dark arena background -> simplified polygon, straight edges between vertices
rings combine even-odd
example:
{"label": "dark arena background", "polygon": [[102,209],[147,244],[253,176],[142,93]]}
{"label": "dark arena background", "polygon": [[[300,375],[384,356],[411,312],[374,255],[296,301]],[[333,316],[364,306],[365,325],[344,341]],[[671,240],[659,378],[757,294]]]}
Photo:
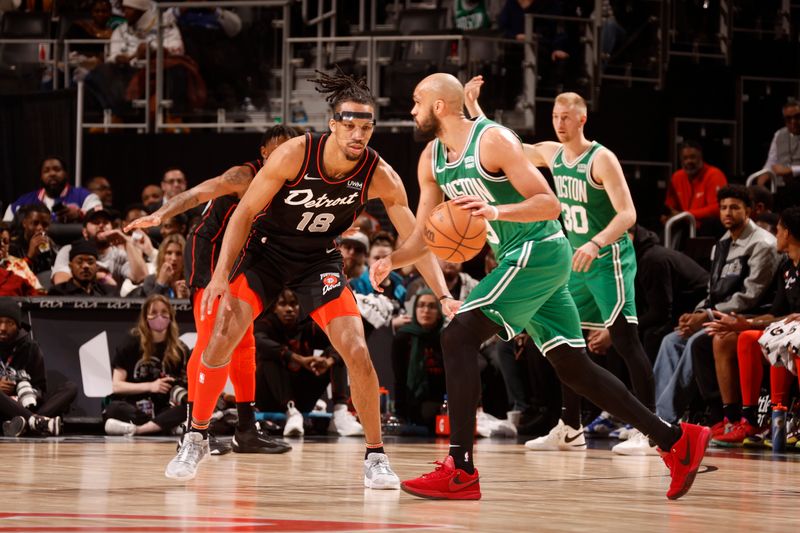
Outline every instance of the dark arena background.
{"label": "dark arena background", "polygon": [[[507,531],[796,529],[800,441],[796,336],[762,351],[757,339],[787,315],[787,330],[800,319],[800,200],[800,1],[781,0],[0,0],[0,285],[0,450],[7,466],[0,531]],[[285,454],[230,453],[240,413],[230,380],[220,398],[211,425],[214,451],[191,481],[170,480],[163,474],[185,429],[186,361],[197,339],[193,307],[196,236],[212,209],[205,196],[145,230],[123,230],[135,219],[161,213],[176,196],[236,167],[250,178],[267,157],[260,151],[265,131],[283,125],[302,132],[328,132],[334,114],[313,80],[322,73],[363,77],[373,93],[375,126],[369,144],[401,177],[412,213],[419,202],[418,162],[425,145],[415,134],[412,97],[419,81],[444,71],[463,83],[482,75],[479,101],[486,117],[511,130],[526,144],[557,140],[552,111],[559,93],[576,92],[587,102],[586,138],[601,143],[618,158],[637,215],[631,238],[638,262],[635,283],[639,338],[655,375],[655,412],[669,423],[689,422],[711,427],[714,435],[690,493],[676,502],[664,498],[671,477],[660,456],[618,454],[611,449],[638,434],[584,398],[579,409],[586,447],[542,451],[529,444],[558,430],[563,393],[556,374],[528,335],[487,341],[480,350],[481,404],[476,419],[475,457],[483,487],[480,501],[421,500],[400,491],[364,488],[363,432],[350,393],[352,377],[324,335],[286,293],[256,321],[254,410],[263,439],[285,439],[293,448]],[[378,376],[384,448],[399,479],[412,479],[448,453],[447,400],[440,334],[447,321],[415,268],[396,269],[381,296],[369,285],[368,267],[402,244],[382,202],[372,199],[353,226],[336,239],[362,318],[370,358]],[[488,246],[468,263],[442,265],[449,290],[459,300],[496,265]],[[591,358],[630,386],[632,378],[606,332],[584,330]],[[668,362],[673,329],[692,337],[717,320],[724,332],[690,343]],[[747,239],[739,233],[716,193],[730,185],[741,204]],[[171,325],[157,332],[154,294]],[[167,368],[170,345],[182,362]],[[214,238],[214,254],[223,244],[224,226]],[[551,167],[539,167],[553,189]]]}

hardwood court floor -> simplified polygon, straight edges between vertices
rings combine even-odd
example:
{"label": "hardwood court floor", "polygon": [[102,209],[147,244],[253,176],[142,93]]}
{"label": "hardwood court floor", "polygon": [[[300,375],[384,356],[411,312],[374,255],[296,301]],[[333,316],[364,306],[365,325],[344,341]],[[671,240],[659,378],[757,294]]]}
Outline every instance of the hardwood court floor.
{"label": "hardwood court floor", "polygon": [[[175,443],[164,440],[129,439],[116,437],[43,441],[0,439],[4,468],[0,506],[0,531],[436,531],[441,530],[518,532],[539,531],[646,531],[796,531],[800,473],[800,453],[773,457],[771,453],[711,450],[691,492],[678,502],[664,498],[669,478],[659,457],[634,458],[615,456],[606,450],[592,449],[585,454],[568,452],[536,453],[510,442],[481,440],[475,453],[482,476],[483,500],[476,502],[419,500],[399,491],[372,491],[363,489],[361,475],[362,440],[354,438],[293,440],[294,450],[281,456],[227,455],[208,459],[195,480],[183,484],[163,477],[164,466],[174,454]],[[387,444],[394,468],[403,479],[430,470],[428,462],[446,455],[446,443],[387,439]]]}

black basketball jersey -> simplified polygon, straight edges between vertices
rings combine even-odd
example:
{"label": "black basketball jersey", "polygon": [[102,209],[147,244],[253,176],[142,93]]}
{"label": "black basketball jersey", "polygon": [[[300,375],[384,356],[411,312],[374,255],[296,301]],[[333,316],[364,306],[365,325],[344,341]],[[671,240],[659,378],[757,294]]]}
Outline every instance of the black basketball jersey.
{"label": "black basketball jersey", "polygon": [[290,261],[303,264],[310,256],[329,253],[334,248],[334,239],[351,226],[364,207],[367,200],[369,184],[380,158],[374,150],[367,147],[349,175],[343,178],[333,179],[325,175],[323,164],[324,145],[330,138],[329,134],[306,133],[306,150],[301,170],[294,179],[283,186],[268,205],[254,218],[253,228],[246,244],[247,253],[257,253],[261,247],[268,246]]}
{"label": "black basketball jersey", "polygon": [[[210,281],[213,269],[217,262],[225,229],[230,218],[239,202],[239,198],[235,195],[225,195],[209,201],[206,205],[200,222],[192,229],[187,238],[187,249],[184,256],[186,279],[189,286],[195,288],[204,288]],[[263,162],[260,158],[240,165],[249,167],[252,171],[254,176],[262,168]]]}

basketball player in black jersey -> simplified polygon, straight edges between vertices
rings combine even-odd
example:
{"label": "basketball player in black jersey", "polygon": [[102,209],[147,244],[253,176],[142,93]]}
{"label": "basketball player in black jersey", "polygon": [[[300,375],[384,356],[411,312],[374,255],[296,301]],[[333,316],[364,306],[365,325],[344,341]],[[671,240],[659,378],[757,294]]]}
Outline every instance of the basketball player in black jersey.
{"label": "basketball player in black jersey", "polygon": [[[298,135],[297,131],[287,126],[277,125],[265,131],[260,144],[260,158],[231,168],[219,176],[205,181],[196,186],[173,197],[155,212],[130,223],[125,230],[158,226],[165,220],[207,202],[201,220],[191,231],[187,239],[187,251],[184,255],[186,280],[191,289],[197,337],[187,369],[188,385],[188,420],[191,421],[197,372],[201,355],[209,341],[214,320],[200,320],[200,303],[204,289],[210,280],[213,267],[217,262],[223,233],[233,211],[252,180],[274,150],[281,144]],[[252,324],[233,352],[230,374],[235,393],[238,416],[238,423],[232,443],[233,451],[239,453],[281,453],[289,451],[291,447],[288,443],[269,437],[261,431],[255,422],[252,403],[255,399],[255,344]]]}
{"label": "basketball player in black jersey", "polygon": [[[281,144],[257,174],[230,219],[217,264],[201,301],[201,313],[216,314],[214,331],[200,363],[191,428],[184,437],[181,449],[167,467],[167,476],[182,479],[194,477],[199,463],[208,456],[206,429],[215,401],[227,378],[230,355],[254,318],[273,303],[285,285],[296,292],[303,313],[308,314],[321,326],[349,368],[352,397],[365,432],[367,447],[364,464],[364,486],[375,489],[399,489],[399,479],[390,468],[381,440],[378,381],[368,353],[360,314],[343,272],[342,259],[333,240],[353,223],[369,199],[380,198],[401,238],[409,235],[416,225],[399,175],[367,145],[374,129],[374,99],[365,82],[340,73],[333,76],[322,74],[314,82],[333,107],[333,117],[329,122],[330,134],[310,134]],[[416,265],[441,300],[447,315],[455,310],[440,269],[429,252]]]}

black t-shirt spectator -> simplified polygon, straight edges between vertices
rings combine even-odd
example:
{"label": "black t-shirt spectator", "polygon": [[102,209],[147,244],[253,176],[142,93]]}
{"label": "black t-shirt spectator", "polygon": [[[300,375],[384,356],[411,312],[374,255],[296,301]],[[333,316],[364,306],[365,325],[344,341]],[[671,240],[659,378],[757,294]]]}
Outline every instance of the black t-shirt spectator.
{"label": "black t-shirt spectator", "polygon": [[93,282],[91,283],[89,292],[80,287],[72,279],[65,282],[52,286],[48,291],[48,295],[63,296],[109,297],[114,297],[119,295],[119,287]]}
{"label": "black t-shirt spectator", "polygon": [[[182,354],[180,368],[164,367],[163,358],[167,343],[163,342],[154,344],[154,355],[146,362],[142,356],[139,338],[130,333],[127,339],[117,348],[112,363],[112,367],[121,369],[126,372],[126,381],[133,383],[144,383],[153,381],[167,375],[176,378],[176,383],[186,385],[186,375],[185,370],[189,352],[188,348],[181,341],[180,346]],[[146,393],[135,395],[114,395],[113,399],[126,401],[130,403],[135,403],[140,400],[148,398],[152,401],[156,413],[169,406],[169,394]]]}
{"label": "black t-shirt spectator", "polygon": [[798,275],[800,275],[800,268],[792,262],[791,258],[786,257],[779,266],[777,272],[776,295],[772,305],[770,314],[776,317],[781,317],[793,313],[800,312],[800,283],[798,283]]}

